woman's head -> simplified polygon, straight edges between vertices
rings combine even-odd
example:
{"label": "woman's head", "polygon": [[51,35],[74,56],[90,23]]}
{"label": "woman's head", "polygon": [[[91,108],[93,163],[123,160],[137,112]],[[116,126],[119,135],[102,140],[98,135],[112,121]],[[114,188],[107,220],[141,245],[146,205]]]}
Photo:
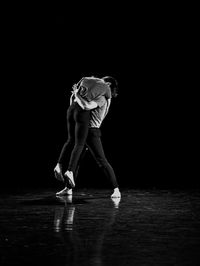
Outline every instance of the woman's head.
{"label": "woman's head", "polygon": [[105,80],[103,81],[110,84],[109,85],[111,89],[112,98],[113,97],[117,97],[118,93],[118,83],[115,78],[114,78],[110,76],[106,76],[101,79]]}

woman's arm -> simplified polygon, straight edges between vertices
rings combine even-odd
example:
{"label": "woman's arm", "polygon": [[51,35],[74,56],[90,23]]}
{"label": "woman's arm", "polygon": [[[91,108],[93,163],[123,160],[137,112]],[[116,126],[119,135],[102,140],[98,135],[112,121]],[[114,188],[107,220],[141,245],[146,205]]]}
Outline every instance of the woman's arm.
{"label": "woman's arm", "polygon": [[[72,87],[72,89],[70,99],[70,106],[73,102],[73,98],[76,98],[75,97],[75,91],[77,90],[78,92],[78,88],[77,84],[74,84]],[[76,99],[74,99],[74,100],[75,100]]]}
{"label": "woman's arm", "polygon": [[70,106],[72,104],[74,95],[72,92],[72,95],[70,97]]}
{"label": "woman's arm", "polygon": [[78,90],[78,86],[79,85],[75,84],[72,86],[72,90],[71,93],[72,93],[70,97],[70,106],[73,102],[73,101],[78,103],[81,108],[84,109],[85,109],[85,108],[81,101],[77,96],[79,89]]}
{"label": "woman's arm", "polygon": [[75,99],[78,104],[79,104],[82,109],[86,110],[90,110],[96,108],[98,106],[96,102],[95,101],[91,101],[89,102],[85,100],[76,92],[75,93]]}

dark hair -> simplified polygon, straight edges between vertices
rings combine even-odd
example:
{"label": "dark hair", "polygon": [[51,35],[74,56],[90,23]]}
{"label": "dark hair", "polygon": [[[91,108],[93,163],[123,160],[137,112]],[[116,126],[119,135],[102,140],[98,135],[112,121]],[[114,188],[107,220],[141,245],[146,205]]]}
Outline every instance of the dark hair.
{"label": "dark hair", "polygon": [[118,83],[116,79],[110,76],[106,76],[102,78],[105,82],[109,82],[110,84],[111,92],[113,98],[114,96],[114,98],[118,96],[118,89],[119,91],[118,87]]}

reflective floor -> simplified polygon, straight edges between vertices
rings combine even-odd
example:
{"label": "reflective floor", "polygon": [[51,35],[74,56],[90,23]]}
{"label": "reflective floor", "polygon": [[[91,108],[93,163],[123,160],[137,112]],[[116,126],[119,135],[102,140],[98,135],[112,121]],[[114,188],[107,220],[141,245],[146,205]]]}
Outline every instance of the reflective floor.
{"label": "reflective floor", "polygon": [[154,265],[199,265],[200,249],[200,191],[196,190],[127,190],[122,190],[122,200],[110,200],[110,190],[76,189],[72,197],[56,197],[54,190],[28,191],[8,195],[5,193],[0,196],[0,253],[1,257],[0,265],[81,265],[93,266]]}

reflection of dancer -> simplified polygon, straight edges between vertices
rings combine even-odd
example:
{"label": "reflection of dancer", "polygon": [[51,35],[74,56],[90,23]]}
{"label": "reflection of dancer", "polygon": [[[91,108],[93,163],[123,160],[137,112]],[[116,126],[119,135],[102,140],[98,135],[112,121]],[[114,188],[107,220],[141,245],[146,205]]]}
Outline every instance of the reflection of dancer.
{"label": "reflection of dancer", "polygon": [[[104,119],[108,112],[111,103],[111,99],[107,99],[103,96],[100,96],[96,102],[98,104],[96,108],[91,108],[90,115],[89,128],[88,135],[86,141],[86,145],[96,161],[98,165],[103,171],[109,180],[111,185],[114,190],[111,197],[122,197],[118,187],[118,183],[116,178],[115,173],[112,167],[106,158],[105,155],[101,140],[101,134],[100,127]],[[111,90],[111,94],[113,98],[117,96],[117,83],[115,79],[111,77],[104,77],[103,80],[109,85]],[[64,189],[57,193],[57,195],[63,195],[72,194],[72,189],[70,189],[66,186]],[[85,106],[87,103],[83,98],[79,97],[80,102],[81,105]],[[62,155],[64,156],[65,150]],[[74,177],[76,178],[76,174]]]}
{"label": "reflection of dancer", "polygon": [[[96,108],[101,100],[99,97],[104,96],[105,99],[111,99],[111,93],[109,85],[102,79],[91,77],[86,77],[81,79],[81,81],[73,86],[73,91],[72,95],[70,99],[70,105],[67,111],[67,121],[68,139],[62,148],[61,153],[59,157],[58,162],[54,170],[55,175],[58,180],[63,181],[71,187],[75,187],[74,177],[74,173],[77,167],[78,161],[83,150],[87,136],[88,132],[90,116],[90,109]],[[64,162],[66,153],[70,155],[68,167],[63,178],[62,170],[62,166]]]}
{"label": "reflection of dancer", "polygon": [[[87,207],[87,212],[85,212],[85,205],[75,205],[69,202],[68,196],[59,196],[59,199],[64,202],[65,202],[65,206],[57,206],[55,210],[54,223],[54,230],[55,232],[62,242],[62,246],[66,249],[66,252],[62,252],[62,255],[65,259],[66,265],[92,265],[97,266],[103,265],[103,249],[104,245],[105,237],[114,223],[117,214],[119,210],[120,198],[112,198],[113,205],[112,207],[103,209],[99,208],[90,205],[90,208]],[[95,208],[95,216],[92,215]]]}

